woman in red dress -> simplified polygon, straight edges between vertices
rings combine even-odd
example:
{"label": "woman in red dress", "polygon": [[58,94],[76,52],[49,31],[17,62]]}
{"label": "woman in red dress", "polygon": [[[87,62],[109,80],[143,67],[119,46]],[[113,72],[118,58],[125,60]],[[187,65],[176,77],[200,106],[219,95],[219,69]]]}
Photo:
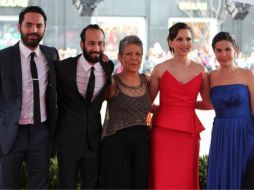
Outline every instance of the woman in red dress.
{"label": "woman in red dress", "polygon": [[177,23],[169,29],[168,40],[168,45],[173,57],[157,65],[152,72],[150,84],[150,97],[153,102],[160,90],[160,104],[154,116],[153,123],[153,127],[151,131],[151,173],[150,184],[152,189],[199,189],[199,175],[198,170],[200,133],[204,128],[196,115],[195,110],[196,100],[199,92],[206,105],[209,106],[208,97],[209,88],[208,84],[207,75],[204,68],[201,64],[196,63],[189,59],[188,55],[192,47],[192,30],[186,23]]}

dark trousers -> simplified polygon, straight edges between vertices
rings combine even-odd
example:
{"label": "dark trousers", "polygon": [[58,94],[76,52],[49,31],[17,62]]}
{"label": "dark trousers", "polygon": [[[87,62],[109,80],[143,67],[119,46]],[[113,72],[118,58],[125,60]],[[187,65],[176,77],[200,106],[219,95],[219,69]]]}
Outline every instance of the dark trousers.
{"label": "dark trousers", "polygon": [[102,189],[148,189],[149,163],[149,145],[148,130],[147,126],[132,126],[127,128],[119,130],[114,134],[110,136],[104,138],[102,144],[102,153],[101,157],[102,161],[101,169],[102,183]]}
{"label": "dark trousers", "polygon": [[32,125],[21,125],[23,126],[18,126],[18,130],[16,138],[13,146],[11,150],[8,154],[2,156],[0,160],[0,188],[7,189],[18,189],[19,187],[21,173],[21,169],[24,161],[26,165],[27,183],[27,188],[32,189],[47,189],[49,186],[49,132],[45,125],[43,125],[40,127],[35,127]]}
{"label": "dark trousers", "polygon": [[81,153],[67,153],[59,152],[57,153],[58,163],[58,188],[61,189],[77,189],[77,184],[79,180],[80,182],[80,188],[83,189],[94,189],[98,188],[99,168],[98,163],[99,165],[98,158],[98,152],[90,150],[87,150]]}

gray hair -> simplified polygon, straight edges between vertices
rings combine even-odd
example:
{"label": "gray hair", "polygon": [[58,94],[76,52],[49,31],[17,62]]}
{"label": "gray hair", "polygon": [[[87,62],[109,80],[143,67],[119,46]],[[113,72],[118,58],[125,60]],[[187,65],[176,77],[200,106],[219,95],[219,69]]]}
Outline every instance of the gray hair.
{"label": "gray hair", "polygon": [[142,52],[143,55],[143,44],[139,37],[135,35],[130,35],[125,37],[120,41],[119,46],[119,53],[117,54],[121,55],[123,54],[126,46],[132,44],[138,45],[141,48]]}

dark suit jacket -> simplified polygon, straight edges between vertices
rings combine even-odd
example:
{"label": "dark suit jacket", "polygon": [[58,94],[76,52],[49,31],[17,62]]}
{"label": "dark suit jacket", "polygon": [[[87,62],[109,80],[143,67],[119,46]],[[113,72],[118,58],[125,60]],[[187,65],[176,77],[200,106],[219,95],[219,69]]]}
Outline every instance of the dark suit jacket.
{"label": "dark suit jacket", "polygon": [[[19,42],[13,46],[4,49],[0,51],[0,150],[3,154],[7,154],[11,149],[15,139],[18,127],[18,122],[20,118],[22,99],[22,82],[21,61],[20,57]],[[53,138],[55,128],[56,116],[56,87],[55,70],[54,66],[58,59],[58,54],[56,49],[42,45],[40,45],[40,48],[44,54],[47,60],[49,68],[48,85],[46,93],[47,122],[48,127],[50,132],[51,138]]]}
{"label": "dark suit jacket", "polygon": [[58,151],[65,152],[82,152],[87,145],[88,145],[91,150],[97,150],[100,144],[100,137],[102,128],[100,110],[102,105],[104,93],[106,89],[111,83],[111,76],[113,69],[113,64],[110,60],[108,63],[101,62],[101,66],[102,66],[106,74],[107,79],[105,84],[97,96],[90,105],[88,103],[85,98],[79,93],[76,80],[77,68],[77,62],[80,55],[79,56],[60,61],[56,68],[57,79],[58,93],[58,115],[56,135],[56,147]]}

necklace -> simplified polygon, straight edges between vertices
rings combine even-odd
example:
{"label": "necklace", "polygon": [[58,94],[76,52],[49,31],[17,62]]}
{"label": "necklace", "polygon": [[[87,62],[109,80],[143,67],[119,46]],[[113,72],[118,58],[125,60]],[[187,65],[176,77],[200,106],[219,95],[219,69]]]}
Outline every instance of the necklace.
{"label": "necklace", "polygon": [[120,78],[120,77],[117,76],[117,79],[122,86],[132,89],[140,89],[141,88],[143,84],[143,80],[142,80],[140,75],[139,74],[140,81],[141,81],[139,85],[137,86],[130,86],[124,83]]}

